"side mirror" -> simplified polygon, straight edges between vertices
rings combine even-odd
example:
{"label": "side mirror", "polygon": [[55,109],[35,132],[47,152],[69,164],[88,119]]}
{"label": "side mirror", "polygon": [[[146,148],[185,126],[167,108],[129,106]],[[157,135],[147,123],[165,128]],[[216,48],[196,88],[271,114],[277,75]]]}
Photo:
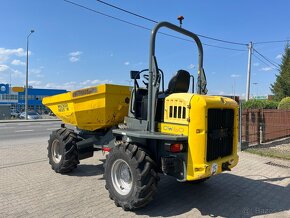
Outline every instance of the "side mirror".
{"label": "side mirror", "polygon": [[131,79],[135,79],[134,80],[136,79],[140,79],[140,72],[138,71],[130,71],[130,75]]}

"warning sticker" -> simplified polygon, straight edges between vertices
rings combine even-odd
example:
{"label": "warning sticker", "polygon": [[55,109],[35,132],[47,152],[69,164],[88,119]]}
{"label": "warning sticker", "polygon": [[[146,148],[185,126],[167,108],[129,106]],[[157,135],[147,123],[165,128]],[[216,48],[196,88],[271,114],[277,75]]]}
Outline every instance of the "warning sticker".
{"label": "warning sticker", "polygon": [[69,111],[69,108],[67,103],[63,103],[65,104],[58,104],[58,111],[61,112]]}
{"label": "warning sticker", "polygon": [[88,88],[75,91],[72,93],[73,97],[73,98],[82,96],[92,94],[97,92],[97,88],[95,87],[90,87],[92,88]]}

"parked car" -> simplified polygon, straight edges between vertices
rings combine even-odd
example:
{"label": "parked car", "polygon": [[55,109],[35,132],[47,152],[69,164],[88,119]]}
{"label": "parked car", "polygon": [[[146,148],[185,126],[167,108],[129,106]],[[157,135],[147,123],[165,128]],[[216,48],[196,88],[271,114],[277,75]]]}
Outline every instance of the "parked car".
{"label": "parked car", "polygon": [[[30,120],[41,119],[42,118],[41,115],[40,115],[36,112],[32,111],[28,111],[30,112],[27,112],[27,118]],[[24,111],[23,113],[21,113],[19,117],[21,118],[19,119],[25,119],[25,115],[26,115]]]}
{"label": "parked car", "polygon": [[11,109],[11,117],[14,118],[18,118],[20,116],[20,112],[19,111],[15,109]]}

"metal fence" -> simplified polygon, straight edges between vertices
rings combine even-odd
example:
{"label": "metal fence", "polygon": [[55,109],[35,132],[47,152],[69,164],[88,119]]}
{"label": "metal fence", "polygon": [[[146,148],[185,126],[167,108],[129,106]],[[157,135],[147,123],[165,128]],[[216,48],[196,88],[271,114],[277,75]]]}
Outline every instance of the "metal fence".
{"label": "metal fence", "polygon": [[241,138],[242,142],[242,146],[249,146],[258,144],[290,136],[290,110],[266,109],[247,109],[242,111],[241,116],[241,123],[240,125],[242,137]]}

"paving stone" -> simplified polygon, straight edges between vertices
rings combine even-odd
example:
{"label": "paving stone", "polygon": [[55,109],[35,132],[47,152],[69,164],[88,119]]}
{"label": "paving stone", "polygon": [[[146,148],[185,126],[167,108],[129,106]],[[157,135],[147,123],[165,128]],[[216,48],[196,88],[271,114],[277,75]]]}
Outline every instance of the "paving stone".
{"label": "paving stone", "polygon": [[56,174],[48,164],[46,147],[47,139],[27,142],[23,145],[19,141],[17,145],[11,146],[7,145],[0,149],[0,217],[101,217],[210,217],[214,216],[227,217],[249,217],[253,216],[290,217],[290,169],[266,164],[269,161],[290,167],[290,162],[268,158],[242,152],[239,153],[240,159],[239,165],[230,172],[223,173],[210,179],[203,184],[196,185],[185,183],[179,183],[174,179],[166,176],[162,176],[155,199],[146,208],[133,212],[126,212],[115,206],[113,201],[109,199],[107,191],[104,187],[105,183],[103,179],[103,164],[101,160],[105,158],[101,152],[95,152],[94,157],[82,161],[76,170],[66,175]]}

